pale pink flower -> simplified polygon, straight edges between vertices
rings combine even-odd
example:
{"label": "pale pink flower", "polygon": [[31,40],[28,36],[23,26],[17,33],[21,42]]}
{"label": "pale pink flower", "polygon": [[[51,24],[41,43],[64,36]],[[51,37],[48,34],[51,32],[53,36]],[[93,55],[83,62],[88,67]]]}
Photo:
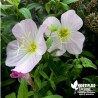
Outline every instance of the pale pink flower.
{"label": "pale pink flower", "polygon": [[27,73],[29,72],[38,64],[42,57],[42,56],[46,51],[46,45],[43,35],[44,31],[46,28],[46,26],[45,25],[41,25],[38,30],[36,25],[34,21],[30,19],[26,19],[22,21],[21,22],[16,24],[13,28],[12,31],[17,40],[15,40],[9,43],[7,47],[7,54],[6,65],[10,67],[16,66],[15,67],[15,68],[11,70],[14,71],[23,73]]}
{"label": "pale pink flower", "polygon": [[74,10],[70,10],[61,15],[61,24],[60,22],[57,18],[52,16],[53,17],[48,17],[43,23],[43,25],[47,25],[47,31],[46,29],[45,33],[48,37],[51,36],[53,41],[52,45],[51,46],[48,50],[48,52],[51,52],[56,49],[60,49],[53,54],[55,56],[59,56],[63,55],[66,51],[66,49],[69,53],[74,54],[80,54],[82,52],[83,44],[83,43],[85,39],[84,35],[78,31],[81,27],[82,27],[83,23],[82,19],[76,14]]}

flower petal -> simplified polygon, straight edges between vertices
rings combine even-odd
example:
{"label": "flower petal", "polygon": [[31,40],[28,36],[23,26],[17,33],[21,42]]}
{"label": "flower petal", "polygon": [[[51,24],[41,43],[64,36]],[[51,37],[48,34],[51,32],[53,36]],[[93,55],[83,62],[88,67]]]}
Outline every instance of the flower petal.
{"label": "flower petal", "polygon": [[10,42],[7,47],[7,52],[6,65],[9,66],[16,66],[18,61],[22,58],[25,56],[23,55],[26,55],[25,49],[24,51],[22,48],[20,48],[19,42],[17,40],[13,40],[15,41]]}
{"label": "flower petal", "polygon": [[82,19],[76,14],[74,10],[70,10],[68,11],[63,14],[62,13],[61,19],[61,23],[63,27],[71,28],[71,30],[78,30],[82,27],[83,23]]}
{"label": "flower petal", "polygon": [[60,21],[55,17],[52,16],[52,17],[45,18],[47,19],[44,21],[42,25],[44,24],[48,27],[45,33],[48,37],[49,36],[51,32],[52,31],[48,28],[50,28],[54,26],[58,29],[60,27],[61,27]]}
{"label": "flower petal", "polygon": [[51,55],[55,56],[59,56],[63,55],[66,51],[67,50],[59,50],[55,52]]}
{"label": "flower petal", "polygon": [[[63,55],[66,51],[61,42],[60,41],[59,37],[57,32],[53,32],[55,33],[52,33],[51,37],[52,37],[53,42],[51,46],[48,50],[48,52],[49,52],[55,51],[52,53],[53,56],[59,56]],[[60,50],[54,51],[55,50],[58,49]]]}
{"label": "flower petal", "polygon": [[36,63],[37,65],[40,60],[41,60],[42,56],[37,54],[34,54],[33,56],[29,54],[25,56],[25,58],[20,60],[18,64],[20,65],[18,66],[17,66],[13,69],[11,70],[14,71],[20,72],[23,73],[27,73],[31,71],[36,65]]}
{"label": "flower petal", "polygon": [[39,55],[43,55],[46,51],[47,49],[46,44],[44,38],[40,41],[39,46],[37,52]]}
{"label": "flower petal", "polygon": [[48,52],[51,52],[55,50],[55,49],[59,49],[61,45],[60,42],[60,38],[59,40],[58,34],[59,33],[55,32],[51,34],[51,37],[53,41],[51,46],[48,50]]}
{"label": "flower petal", "polygon": [[23,37],[27,39],[30,38],[28,39],[33,38],[34,38],[36,34],[37,30],[37,27],[34,21],[30,19],[27,19],[23,20],[19,23],[14,26],[12,30],[12,31],[14,35],[18,40],[22,40]]}
{"label": "flower petal", "polygon": [[73,34],[71,39],[70,40],[67,44],[65,42],[65,48],[69,53],[74,54],[80,54],[82,51],[83,45],[83,41],[84,43],[85,38],[83,34],[77,31],[78,32],[74,32],[71,34]]}
{"label": "flower petal", "polygon": [[44,39],[43,33],[44,34],[47,28],[48,27],[44,24],[40,26],[38,32],[36,36],[36,42],[39,43]]}
{"label": "flower petal", "polygon": [[[60,56],[63,55],[66,52],[66,49],[63,48],[63,46],[60,43],[56,43],[54,42],[52,43],[52,46],[48,49],[48,52],[53,52],[52,54],[53,56]],[[59,50],[56,50],[56,49],[59,49]],[[55,50],[56,50],[56,51]],[[54,52],[53,52],[54,51]]]}

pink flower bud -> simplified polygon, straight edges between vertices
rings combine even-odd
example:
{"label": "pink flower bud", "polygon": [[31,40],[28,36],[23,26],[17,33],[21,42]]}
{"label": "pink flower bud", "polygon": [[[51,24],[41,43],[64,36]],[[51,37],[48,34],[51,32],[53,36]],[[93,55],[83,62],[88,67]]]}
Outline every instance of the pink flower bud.
{"label": "pink flower bud", "polygon": [[12,71],[11,75],[10,73],[11,78],[20,78],[18,79],[24,78],[28,79],[29,75],[28,73],[24,73],[13,71]]}

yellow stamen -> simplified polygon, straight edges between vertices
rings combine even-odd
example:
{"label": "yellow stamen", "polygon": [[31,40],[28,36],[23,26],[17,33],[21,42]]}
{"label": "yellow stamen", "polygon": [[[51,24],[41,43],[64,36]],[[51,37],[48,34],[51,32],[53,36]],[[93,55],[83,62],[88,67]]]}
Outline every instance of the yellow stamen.
{"label": "yellow stamen", "polygon": [[32,53],[36,52],[37,48],[37,47],[36,43],[32,42],[26,47],[26,48],[28,52]]}
{"label": "yellow stamen", "polygon": [[22,48],[26,49],[27,52],[32,53],[36,52],[37,48],[37,44],[34,42],[28,42],[28,44],[24,44],[26,43],[26,39],[27,41],[30,36],[30,33],[28,33],[26,37],[22,37],[22,41],[21,46]]}
{"label": "yellow stamen", "polygon": [[70,37],[70,33],[69,29],[65,28],[61,29],[59,31],[59,36],[61,39],[65,39]]}

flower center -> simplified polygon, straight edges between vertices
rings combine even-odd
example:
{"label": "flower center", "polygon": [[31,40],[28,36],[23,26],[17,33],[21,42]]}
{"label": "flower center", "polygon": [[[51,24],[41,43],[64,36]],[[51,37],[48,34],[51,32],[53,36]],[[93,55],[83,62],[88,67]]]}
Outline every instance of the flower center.
{"label": "flower center", "polygon": [[70,33],[69,29],[65,28],[63,28],[59,30],[59,36],[62,40],[63,39],[69,38],[70,34]]}
{"label": "flower center", "polygon": [[28,45],[27,50],[28,52],[33,53],[37,50],[37,46],[36,43],[32,42]]}

